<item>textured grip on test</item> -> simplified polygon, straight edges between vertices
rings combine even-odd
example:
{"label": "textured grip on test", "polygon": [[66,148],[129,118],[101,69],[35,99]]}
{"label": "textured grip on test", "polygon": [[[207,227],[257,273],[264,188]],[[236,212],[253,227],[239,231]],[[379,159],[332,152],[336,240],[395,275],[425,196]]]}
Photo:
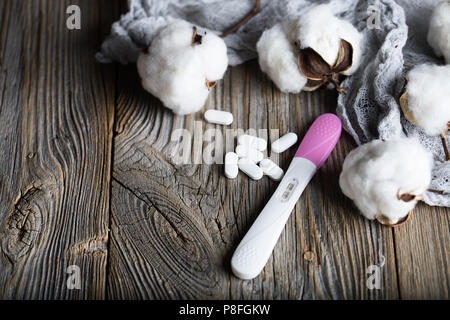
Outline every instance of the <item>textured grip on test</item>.
{"label": "textured grip on test", "polygon": [[328,157],[339,139],[341,133],[342,127],[341,121],[336,115],[329,113],[320,116],[315,120],[307,132],[300,145],[294,157],[299,157],[307,159],[314,163],[318,170]]}

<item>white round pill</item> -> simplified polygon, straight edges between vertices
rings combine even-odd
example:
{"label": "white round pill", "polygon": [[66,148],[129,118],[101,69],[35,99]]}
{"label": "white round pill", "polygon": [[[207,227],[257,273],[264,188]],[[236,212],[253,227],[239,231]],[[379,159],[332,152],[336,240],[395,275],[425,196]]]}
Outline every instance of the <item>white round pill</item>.
{"label": "white round pill", "polygon": [[255,180],[260,180],[263,176],[263,170],[251,160],[246,158],[240,158],[238,162],[239,169],[249,176],[251,178]]}
{"label": "white round pill", "polygon": [[273,180],[278,181],[283,177],[284,173],[284,171],[274,162],[270,159],[267,159],[267,158],[262,160],[259,164],[260,168],[262,169],[264,174],[268,176]]}
{"label": "white round pill", "polygon": [[238,167],[238,159],[239,159],[237,154],[233,152],[228,152],[225,156],[224,166],[225,176],[230,179],[233,179],[237,177],[239,168]]}
{"label": "white round pill", "polygon": [[236,154],[241,158],[247,158],[251,160],[256,163],[260,162],[264,157],[263,153],[255,149],[246,147],[245,145],[238,145],[235,150]]}
{"label": "white round pill", "polygon": [[233,122],[234,118],[232,113],[224,111],[216,110],[210,109],[212,110],[207,110],[204,115],[205,119],[209,122],[214,124],[229,125]]}
{"label": "white round pill", "polygon": [[297,142],[297,134],[291,132],[286,134],[277,140],[271,143],[271,150],[276,153],[281,153],[283,152],[292,146]]}
{"label": "white round pill", "polygon": [[246,146],[246,147],[256,149],[260,151],[265,151],[267,147],[267,142],[265,139],[254,136],[253,136],[246,134],[244,134],[238,137],[238,144],[240,144]]}

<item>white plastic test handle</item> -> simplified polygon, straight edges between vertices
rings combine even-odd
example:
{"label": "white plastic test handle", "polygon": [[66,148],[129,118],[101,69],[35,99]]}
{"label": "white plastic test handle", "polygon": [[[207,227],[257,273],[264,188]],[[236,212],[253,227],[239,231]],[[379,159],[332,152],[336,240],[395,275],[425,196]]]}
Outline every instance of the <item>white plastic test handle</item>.
{"label": "white plastic test handle", "polygon": [[267,262],[288,219],[299,198],[307,185],[316,172],[317,168],[315,164],[309,160],[299,157],[295,157],[292,161],[286,173],[275,192],[241,242],[234,253],[231,262],[232,272],[239,278],[246,280],[252,279],[259,275]]}

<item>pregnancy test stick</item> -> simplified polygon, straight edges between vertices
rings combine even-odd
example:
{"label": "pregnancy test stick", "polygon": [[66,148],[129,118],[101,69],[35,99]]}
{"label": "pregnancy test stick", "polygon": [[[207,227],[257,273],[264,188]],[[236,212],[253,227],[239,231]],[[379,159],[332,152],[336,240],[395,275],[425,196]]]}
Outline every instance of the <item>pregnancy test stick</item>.
{"label": "pregnancy test stick", "polygon": [[342,125],[338,117],[333,114],[323,114],[316,119],[308,130],[297,151],[285,175],[271,198],[257,218],[235,251],[231,260],[232,271],[239,278],[246,280],[252,279],[259,275],[267,262],[280,235],[297,201],[308,183],[330,154],[340,137]]}

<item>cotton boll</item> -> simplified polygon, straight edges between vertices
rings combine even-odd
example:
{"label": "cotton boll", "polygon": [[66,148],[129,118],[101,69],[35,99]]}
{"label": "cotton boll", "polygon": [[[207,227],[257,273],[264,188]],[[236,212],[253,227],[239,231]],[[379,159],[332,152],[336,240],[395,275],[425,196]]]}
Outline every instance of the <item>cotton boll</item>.
{"label": "cotton boll", "polygon": [[339,86],[339,78],[340,74],[349,75],[354,73],[359,66],[361,58],[362,36],[349,22],[336,18],[328,5],[318,5],[306,12],[297,20],[287,21],[278,24],[263,33],[257,44],[257,49],[261,68],[275,83],[281,91],[297,93],[301,90],[312,91],[331,82],[340,93],[344,90]]}
{"label": "cotton boll", "polygon": [[309,47],[313,49],[330,65],[334,65],[337,59],[340,43],[340,35],[338,31],[340,27],[340,21],[333,14],[329,6],[324,4],[316,6],[309,10],[299,18],[297,25],[297,36],[299,41],[300,47],[304,49]]}
{"label": "cotton boll", "polygon": [[450,1],[444,0],[437,5],[433,11],[430,21],[429,29],[427,38],[428,42],[433,49],[436,55],[440,57],[444,57],[447,64],[450,64]]}
{"label": "cotton boll", "polygon": [[438,135],[445,131],[450,120],[450,65],[441,66],[428,64],[422,64],[409,71],[407,75],[408,82],[406,87],[407,99],[407,106],[402,106],[406,117],[412,122],[423,128],[428,135]]}
{"label": "cotton boll", "polygon": [[306,83],[306,78],[302,76],[298,69],[296,50],[292,42],[288,37],[286,30],[292,29],[296,22],[294,21],[288,21],[277,24],[263,33],[257,44],[257,49],[260,67],[271,79],[282,92],[299,93]]}
{"label": "cotton boll", "polygon": [[217,36],[208,32],[195,39],[194,34],[196,30],[193,25],[185,21],[178,20],[164,27],[153,39],[147,53],[140,55],[137,62],[137,67],[144,89],[160,99],[165,106],[172,109],[174,113],[182,115],[195,112],[202,108],[205,103],[209,93],[207,82],[212,82],[221,79],[227,68],[228,60],[224,41]]}
{"label": "cotton boll", "polygon": [[369,219],[376,219],[382,223],[392,225],[401,222],[415,206],[421,195],[427,188],[431,180],[432,156],[416,139],[402,138],[397,140],[387,141],[375,140],[360,146],[349,153],[344,162],[339,182],[341,189],[346,196],[353,200],[363,216]]}
{"label": "cotton boll", "polygon": [[341,38],[347,41],[353,46],[352,66],[347,70],[341,73],[345,75],[351,75],[358,69],[362,52],[362,35],[350,22],[335,17],[328,5],[323,4],[313,8],[300,17],[297,26],[297,37],[301,48],[312,48],[332,67],[335,63],[338,56]]}

